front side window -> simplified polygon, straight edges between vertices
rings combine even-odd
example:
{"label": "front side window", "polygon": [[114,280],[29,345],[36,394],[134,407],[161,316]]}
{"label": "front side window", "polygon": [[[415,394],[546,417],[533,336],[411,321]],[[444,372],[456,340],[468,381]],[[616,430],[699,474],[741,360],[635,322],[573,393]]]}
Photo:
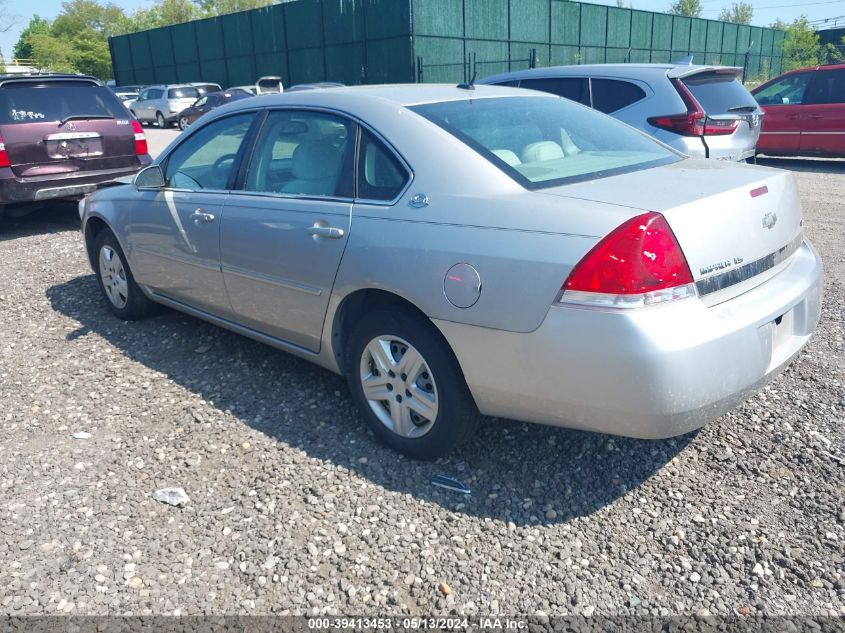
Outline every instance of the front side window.
{"label": "front side window", "polygon": [[171,188],[194,190],[223,190],[227,189],[237,154],[254,117],[254,113],[244,113],[217,120],[201,128],[173,151],[168,158],[165,171],[167,186]]}
{"label": "front side window", "polygon": [[207,97],[203,97],[199,99],[193,104],[193,107],[198,108],[202,107],[203,106],[208,102],[208,98]]}
{"label": "front side window", "polygon": [[611,118],[563,99],[551,97],[498,97],[424,104],[409,108],[457,137],[526,188],[536,189],[645,169],[682,160],[681,156],[646,136]]}
{"label": "front side window", "polygon": [[271,112],[265,121],[254,151],[245,185],[247,191],[323,197],[352,197],[352,178],[351,159],[354,148],[354,128],[352,123],[341,117],[326,113],[290,110]]}
{"label": "front side window", "polygon": [[402,192],[409,178],[407,171],[397,157],[369,132],[365,130],[362,133],[358,162],[357,177],[358,188],[357,197],[365,200],[392,201]]}
{"label": "front side window", "polygon": [[520,83],[518,87],[546,92],[578,102],[588,106],[590,102],[588,82],[586,78],[533,78],[531,79],[523,79]]}
{"label": "front side window", "polygon": [[642,88],[631,82],[621,80],[603,79],[591,79],[592,107],[604,113],[610,113],[615,112],[645,98],[646,94]]}
{"label": "front side window", "polygon": [[836,104],[845,103],[845,70],[820,70],[814,73],[809,89],[807,93],[805,103],[810,104]]}
{"label": "front side window", "polygon": [[803,101],[806,90],[812,75],[811,73],[797,73],[782,78],[754,93],[754,97],[759,105],[800,105]]}

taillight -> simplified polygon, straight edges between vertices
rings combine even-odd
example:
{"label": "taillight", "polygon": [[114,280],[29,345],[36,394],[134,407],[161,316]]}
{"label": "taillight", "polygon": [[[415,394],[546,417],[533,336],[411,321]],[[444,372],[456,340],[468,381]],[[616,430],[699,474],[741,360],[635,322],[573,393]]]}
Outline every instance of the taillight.
{"label": "taillight", "polygon": [[674,78],[672,82],[687,109],[685,113],[674,115],[651,117],[647,120],[653,126],[687,136],[699,136],[728,135],[733,133],[737,128],[740,122],[736,119],[709,119],[700,105],[682,81]]}
{"label": "taillight", "polygon": [[0,137],[0,168],[11,167],[11,163],[8,156],[2,137]]}
{"label": "taillight", "polygon": [[632,218],[615,229],[591,249],[573,269],[563,286],[559,302],[563,303],[618,308],[636,308],[696,296],[695,286],[687,261],[673,232],[661,214],[652,212]]}
{"label": "taillight", "polygon": [[144,131],[139,121],[132,119],[132,128],[134,133],[135,145],[135,151],[136,155],[144,155],[148,153],[148,146]]}

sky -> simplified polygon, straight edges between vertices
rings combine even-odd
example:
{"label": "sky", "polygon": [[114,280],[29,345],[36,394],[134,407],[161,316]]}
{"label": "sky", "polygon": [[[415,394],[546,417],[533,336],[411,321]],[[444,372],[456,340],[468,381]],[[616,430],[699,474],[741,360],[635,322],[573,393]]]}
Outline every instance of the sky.
{"label": "sky", "polygon": [[[845,26],[845,0],[747,0],[754,8],[753,25],[767,26],[779,18],[788,23],[803,14],[813,21],[840,17],[839,26]],[[60,12],[62,0],[5,0],[3,6],[7,14],[17,16],[18,20],[14,27],[5,33],[0,33],[0,50],[6,59],[10,58],[21,31],[34,14],[52,20]],[[667,11],[672,4],[672,0],[625,0],[625,6],[652,11]],[[702,0],[702,17],[716,19],[722,8],[731,4],[730,0]],[[153,0],[115,0],[128,12],[138,8],[151,6]],[[616,5],[616,0],[591,0],[595,4]]]}

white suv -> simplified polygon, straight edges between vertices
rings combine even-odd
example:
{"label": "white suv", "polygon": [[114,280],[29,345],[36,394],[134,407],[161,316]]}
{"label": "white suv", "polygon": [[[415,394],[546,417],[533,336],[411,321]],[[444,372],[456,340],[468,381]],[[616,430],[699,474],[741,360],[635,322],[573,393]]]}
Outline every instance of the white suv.
{"label": "white suv", "polygon": [[185,84],[173,84],[169,85],[157,85],[149,86],[142,91],[137,99],[130,106],[131,113],[142,123],[156,122],[159,127],[163,128],[172,124],[176,121],[180,112],[189,107],[201,96],[199,90],[196,86]]}

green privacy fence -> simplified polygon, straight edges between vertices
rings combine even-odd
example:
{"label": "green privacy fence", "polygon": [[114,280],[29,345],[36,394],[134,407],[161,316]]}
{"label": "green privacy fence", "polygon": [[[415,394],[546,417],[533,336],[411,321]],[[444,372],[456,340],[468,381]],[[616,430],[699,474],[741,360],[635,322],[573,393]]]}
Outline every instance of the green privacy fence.
{"label": "green privacy fence", "polygon": [[480,76],[537,65],[619,62],[667,62],[693,54],[694,63],[746,66],[747,77],[764,78],[781,72],[783,31],[564,0],[296,0],[263,8],[110,38],[110,49],[118,84],[146,84],[211,80],[224,86],[253,83],[261,75],[281,75],[285,85],[319,81],[338,81],[348,84],[425,81],[461,81],[474,69]]}

